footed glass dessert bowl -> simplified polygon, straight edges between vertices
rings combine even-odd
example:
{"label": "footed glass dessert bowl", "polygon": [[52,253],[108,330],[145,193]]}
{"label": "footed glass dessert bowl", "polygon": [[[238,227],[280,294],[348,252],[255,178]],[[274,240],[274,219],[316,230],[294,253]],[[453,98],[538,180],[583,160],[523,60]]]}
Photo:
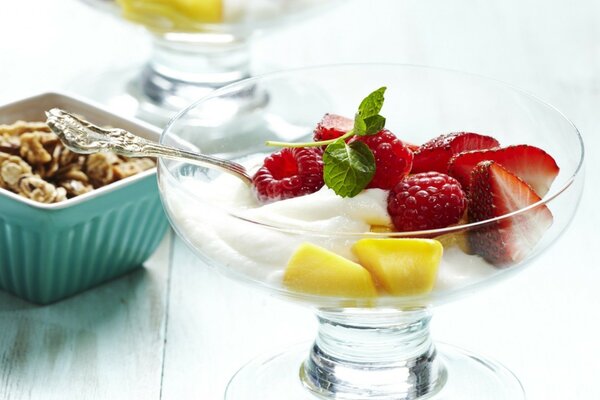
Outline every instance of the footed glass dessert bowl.
{"label": "footed glass dessert bowl", "polygon": [[[230,83],[249,77],[251,73],[250,45],[253,39],[258,33],[286,25],[291,25],[332,6],[340,0],[106,0],[82,0],[96,9],[107,12],[144,27],[148,32],[153,44],[151,56],[144,68],[135,67],[105,71],[99,79],[105,83],[100,88],[95,78],[92,85],[83,80],[77,83],[78,91],[84,90],[91,97],[153,123],[162,126],[178,111],[214,90]],[[239,99],[247,101],[247,95]]]}
{"label": "footed glass dessert bowl", "polygon": [[[218,90],[179,113],[165,128],[160,143],[236,161],[247,168],[252,183],[225,172],[175,161],[160,160],[159,185],[165,208],[175,230],[199,257],[222,272],[279,297],[313,308],[320,324],[313,347],[298,347],[256,360],[241,369],[228,386],[226,399],[519,399],[525,397],[518,379],[498,363],[431,340],[428,327],[433,306],[467,295],[517,273],[557,240],[575,213],[582,189],[583,144],[577,129],[557,109],[520,90],[500,82],[468,74],[419,66],[366,64],[309,68],[248,79]],[[236,99],[249,91],[264,92],[267,100],[253,107],[235,108]]]}

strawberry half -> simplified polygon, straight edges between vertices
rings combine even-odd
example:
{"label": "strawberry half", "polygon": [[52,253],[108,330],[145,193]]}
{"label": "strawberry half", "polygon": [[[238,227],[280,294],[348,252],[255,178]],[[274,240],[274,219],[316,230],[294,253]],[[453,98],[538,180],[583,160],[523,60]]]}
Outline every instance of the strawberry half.
{"label": "strawberry half", "polygon": [[349,118],[335,114],[326,113],[316,127],[313,136],[314,141],[320,141],[334,139],[339,137],[346,133],[353,128],[354,124],[353,120]]}
{"label": "strawberry half", "polygon": [[559,172],[559,168],[553,158],[543,150],[533,146],[527,145],[515,145],[503,148],[487,150],[480,150],[461,153],[453,157],[450,161],[448,169],[448,174],[457,179],[465,188],[469,183],[472,172],[476,165],[482,161],[487,160],[495,161],[530,185],[537,194],[542,197],[547,193],[552,183]]}
{"label": "strawberry half", "polygon": [[[498,267],[508,266],[526,258],[552,223],[553,218],[549,209],[543,204],[514,216],[473,229],[468,232],[469,243],[473,252]],[[521,209],[531,205],[541,200],[539,196],[523,181],[498,163],[491,161],[484,161],[476,165],[472,173],[470,189],[470,200],[468,210],[468,219],[470,223],[482,221],[501,216]]]}
{"label": "strawberry half", "polygon": [[442,135],[420,146],[414,153],[413,167],[410,173],[418,173],[431,171],[435,171],[444,173],[448,173],[448,163],[453,156],[464,151],[493,148],[499,146],[499,142],[492,137],[468,132],[457,132],[443,135]]}

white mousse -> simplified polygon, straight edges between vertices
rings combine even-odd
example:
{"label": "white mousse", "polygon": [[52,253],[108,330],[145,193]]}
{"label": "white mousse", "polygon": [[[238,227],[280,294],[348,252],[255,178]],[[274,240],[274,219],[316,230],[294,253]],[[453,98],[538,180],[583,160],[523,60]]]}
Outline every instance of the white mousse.
{"label": "white mousse", "polygon": [[[280,285],[284,269],[291,255],[302,242],[310,242],[333,251],[352,260],[357,261],[350,249],[352,244],[361,237],[352,233],[368,232],[373,225],[389,226],[391,222],[387,210],[387,192],[380,189],[369,189],[352,198],[342,198],[326,187],[312,194],[262,205],[257,202],[251,189],[236,178],[224,174],[209,183],[193,177],[181,178],[179,185],[185,186],[185,191],[167,190],[167,205],[188,240],[205,255],[232,270],[253,279],[272,285]],[[455,246],[445,249],[439,271],[435,290],[450,290],[479,281],[498,271],[479,257],[468,255]],[[343,235],[331,235],[335,232]]]}

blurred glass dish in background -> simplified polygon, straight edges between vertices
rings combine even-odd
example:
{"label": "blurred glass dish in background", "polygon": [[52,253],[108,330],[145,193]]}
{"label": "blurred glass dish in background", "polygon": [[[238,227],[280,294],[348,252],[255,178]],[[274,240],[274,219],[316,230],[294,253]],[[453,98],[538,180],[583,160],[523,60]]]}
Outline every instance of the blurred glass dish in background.
{"label": "blurred glass dish in background", "polygon": [[102,75],[101,84],[78,82],[76,91],[91,97],[123,112],[132,113],[145,120],[162,125],[176,112],[215,89],[250,76],[250,41],[260,31],[304,18],[339,2],[339,0],[89,0],[82,0],[90,6],[144,26],[152,37],[153,47],[150,59],[143,68],[108,71]]}

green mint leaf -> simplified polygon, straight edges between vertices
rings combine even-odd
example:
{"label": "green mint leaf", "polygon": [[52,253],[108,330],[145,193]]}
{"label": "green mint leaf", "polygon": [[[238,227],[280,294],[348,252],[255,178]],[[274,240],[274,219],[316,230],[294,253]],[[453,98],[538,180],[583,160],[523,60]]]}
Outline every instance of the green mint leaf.
{"label": "green mint leaf", "polygon": [[366,126],[365,135],[372,135],[376,134],[384,128],[386,120],[384,116],[378,115],[374,115],[363,119]]}
{"label": "green mint leaf", "polygon": [[365,120],[361,117],[359,113],[357,112],[355,116],[354,121],[353,131],[354,135],[363,136],[366,134],[367,130],[367,126]]}
{"label": "green mint leaf", "polygon": [[324,178],[325,184],[337,194],[343,197],[354,197],[364,189],[372,179],[375,172],[375,160],[373,154],[367,145],[360,141],[356,141],[348,145],[344,140],[339,140],[328,145],[323,155],[324,169]]}
{"label": "green mint leaf", "polygon": [[358,112],[362,118],[367,118],[379,114],[384,102],[384,94],[387,87],[382,87],[370,93],[367,97],[365,97],[359,105]]}

